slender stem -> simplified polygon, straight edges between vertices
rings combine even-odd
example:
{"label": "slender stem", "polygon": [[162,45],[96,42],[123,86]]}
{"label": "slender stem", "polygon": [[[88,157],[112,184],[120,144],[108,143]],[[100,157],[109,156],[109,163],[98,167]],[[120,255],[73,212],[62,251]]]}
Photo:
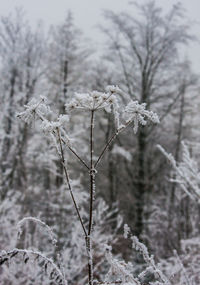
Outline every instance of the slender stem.
{"label": "slender stem", "polygon": [[86,245],[88,252],[88,273],[89,285],[93,285],[93,258],[92,254],[91,235],[92,230],[93,214],[93,205],[95,186],[95,173],[93,160],[94,144],[93,138],[94,122],[94,110],[92,110],[91,113],[90,135],[90,203],[89,218],[88,235],[86,241]]}
{"label": "slender stem", "polygon": [[73,194],[71,184],[69,178],[68,172],[66,167],[64,155],[62,144],[62,142],[59,129],[57,127],[57,131],[60,148],[61,154],[61,159],[64,170],[65,175],[67,183],[70,193],[72,199],[77,213],[79,219],[84,232],[85,236],[87,236],[87,233],[80,214],[79,209]]}
{"label": "slender stem", "polygon": [[93,204],[93,200],[95,184],[95,172],[93,162],[93,151],[94,153],[93,144],[94,144],[93,139],[94,120],[94,112],[92,109],[91,113],[91,117],[90,134],[90,207],[89,220],[88,235],[90,235],[92,227],[92,218]]}
{"label": "slender stem", "polygon": [[85,236],[86,245],[86,249],[88,257],[88,281],[89,285],[93,285],[93,260],[92,251],[91,240],[90,236],[86,235],[88,236]]}
{"label": "slender stem", "polygon": [[108,141],[102,151],[95,164],[94,167],[96,167],[102,158],[107,149],[116,137],[117,137],[118,133],[119,132],[115,132],[112,136]]}
{"label": "slender stem", "polygon": [[94,167],[95,169],[101,160],[104,154],[108,148],[115,139],[122,131],[128,127],[130,123],[132,123],[131,119],[130,121],[126,122],[126,123],[121,129],[117,129],[116,131],[111,137],[105,145],[97,160],[94,165]]}
{"label": "slender stem", "polygon": [[67,146],[68,148],[78,159],[89,171],[90,168],[89,167],[85,162],[75,151],[76,150],[73,150],[69,145],[68,146],[64,140],[63,141]]}

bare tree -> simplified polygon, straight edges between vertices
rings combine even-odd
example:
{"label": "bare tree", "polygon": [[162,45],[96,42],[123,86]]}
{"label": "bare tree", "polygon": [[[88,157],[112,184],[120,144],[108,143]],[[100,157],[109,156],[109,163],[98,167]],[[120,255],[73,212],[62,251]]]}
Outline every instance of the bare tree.
{"label": "bare tree", "polygon": [[[108,10],[105,15],[111,26],[102,30],[109,36],[109,49],[107,58],[113,62],[116,70],[117,64],[118,75],[121,79],[121,83],[128,92],[132,98],[137,99],[140,103],[144,103],[158,110],[162,121],[172,109],[175,103],[180,97],[182,93],[177,76],[179,69],[179,48],[189,42],[192,38],[189,32],[189,27],[182,21],[183,17],[183,9],[178,5],[174,6],[168,13],[164,15],[161,9],[155,5],[155,1],[151,1],[144,5],[137,4],[129,7],[138,13],[135,15],[125,13],[117,14]],[[143,219],[145,200],[145,194],[151,190],[150,182],[151,172],[156,170],[152,170],[153,161],[150,160],[152,149],[152,142],[157,138],[153,128],[141,128],[137,137],[137,164],[136,175],[130,171],[131,175],[134,179],[132,189],[133,196],[136,200],[136,212],[135,231],[139,237],[143,231]]]}
{"label": "bare tree", "polygon": [[1,80],[1,122],[4,135],[2,137],[1,170],[1,176],[2,198],[4,198],[8,189],[12,186],[15,180],[15,187],[25,187],[24,183],[26,179],[24,156],[26,152],[27,134],[27,128],[21,125],[16,126],[15,111],[20,110],[20,106],[27,103],[33,95],[37,84],[43,73],[42,64],[41,65],[44,48],[44,44],[41,32],[37,31],[33,32],[26,21],[22,9],[16,9],[14,16],[2,17],[0,25],[0,53],[1,65],[0,67],[2,76]]}
{"label": "bare tree", "polygon": [[[51,28],[50,33],[48,53],[47,60],[48,71],[46,74],[48,83],[50,87],[48,97],[52,98],[57,106],[60,113],[64,113],[66,100],[70,97],[73,91],[81,88],[85,82],[85,76],[87,72],[85,72],[88,62],[88,57],[90,53],[90,49],[86,48],[86,44],[82,34],[81,30],[77,28],[74,22],[72,13],[69,11],[66,16],[63,22],[60,24]],[[57,186],[61,185],[63,181],[63,174],[59,163],[58,165],[58,175],[56,179]]]}

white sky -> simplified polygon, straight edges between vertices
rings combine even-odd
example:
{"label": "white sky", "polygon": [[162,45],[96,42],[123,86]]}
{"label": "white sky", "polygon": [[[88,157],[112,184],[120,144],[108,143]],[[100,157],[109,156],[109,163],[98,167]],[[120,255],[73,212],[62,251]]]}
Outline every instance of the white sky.
{"label": "white sky", "polygon": [[[0,0],[0,15],[6,15],[14,10],[14,8],[19,6],[23,7],[31,24],[35,25],[40,18],[44,23],[46,28],[52,24],[56,24],[62,22],[68,10],[70,9],[74,15],[75,23],[85,34],[86,37],[96,42],[100,43],[103,39],[103,34],[96,28],[97,24],[102,24],[104,20],[102,13],[102,9],[110,9],[117,12],[130,10],[129,0]],[[192,25],[192,33],[195,34],[200,42],[200,0],[155,0],[165,10],[169,9],[174,4],[181,2],[186,9],[188,18],[198,24]],[[193,67],[196,72],[200,73],[200,43],[192,43],[185,53],[186,56],[192,61]],[[139,2],[144,2],[147,0],[136,0]]]}

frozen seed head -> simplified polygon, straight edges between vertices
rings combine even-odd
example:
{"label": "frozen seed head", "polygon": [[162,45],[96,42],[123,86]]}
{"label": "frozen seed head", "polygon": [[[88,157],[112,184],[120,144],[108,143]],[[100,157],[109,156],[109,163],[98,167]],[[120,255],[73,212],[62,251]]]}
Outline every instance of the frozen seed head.
{"label": "frozen seed head", "polygon": [[159,123],[159,119],[156,113],[146,110],[146,105],[145,103],[139,104],[138,101],[131,101],[126,107],[124,111],[124,117],[126,121],[126,123],[131,122],[135,123],[134,124],[134,133],[137,133],[138,128],[139,124],[144,125],[142,126],[146,125],[147,121],[148,120],[154,123]]}
{"label": "frozen seed head", "polygon": [[46,100],[45,97],[41,96],[39,101],[33,98],[26,106],[25,104],[25,111],[21,112],[17,114],[17,117],[21,119],[26,123],[29,124],[33,121],[35,120],[35,116],[37,115],[40,117],[50,113],[51,112],[49,107],[47,105],[46,107],[45,100]]}
{"label": "frozen seed head", "polygon": [[118,86],[110,85],[106,87],[106,91],[110,93],[121,94],[122,94],[122,91]]}
{"label": "frozen seed head", "polygon": [[66,104],[65,105],[66,112],[70,112],[74,110],[78,107],[78,102],[76,100],[72,100],[70,103]]}
{"label": "frozen seed head", "polygon": [[109,95],[107,93],[103,93],[102,95],[102,99],[104,102],[108,99]]}
{"label": "frozen seed head", "polygon": [[42,126],[42,129],[46,134],[51,133],[58,129],[61,125],[60,122],[53,122],[45,120],[42,122],[41,128]]}
{"label": "frozen seed head", "polygon": [[114,103],[114,99],[112,95],[108,100],[109,103],[112,104]]}
{"label": "frozen seed head", "polygon": [[117,99],[114,94],[101,92],[97,91],[93,91],[89,93],[75,93],[73,100],[65,105],[66,109],[67,112],[71,112],[71,111],[79,109],[79,110],[83,110],[87,111],[105,109],[103,110],[110,111],[110,107],[113,106],[116,112],[117,106]]}
{"label": "frozen seed head", "polygon": [[102,94],[102,93],[97,91],[93,91],[92,90],[91,95],[94,100],[99,100],[101,98]]}

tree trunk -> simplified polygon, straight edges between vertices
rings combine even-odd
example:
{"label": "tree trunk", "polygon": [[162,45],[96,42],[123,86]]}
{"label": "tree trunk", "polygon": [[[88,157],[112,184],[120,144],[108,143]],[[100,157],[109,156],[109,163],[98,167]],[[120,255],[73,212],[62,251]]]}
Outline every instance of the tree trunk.
{"label": "tree trunk", "polygon": [[139,132],[138,139],[138,167],[137,186],[135,195],[136,201],[136,217],[135,234],[139,237],[140,237],[143,231],[143,212],[145,201],[145,193],[146,187],[145,183],[146,179],[145,174],[145,164],[146,144],[146,133],[143,127],[141,127]]}

